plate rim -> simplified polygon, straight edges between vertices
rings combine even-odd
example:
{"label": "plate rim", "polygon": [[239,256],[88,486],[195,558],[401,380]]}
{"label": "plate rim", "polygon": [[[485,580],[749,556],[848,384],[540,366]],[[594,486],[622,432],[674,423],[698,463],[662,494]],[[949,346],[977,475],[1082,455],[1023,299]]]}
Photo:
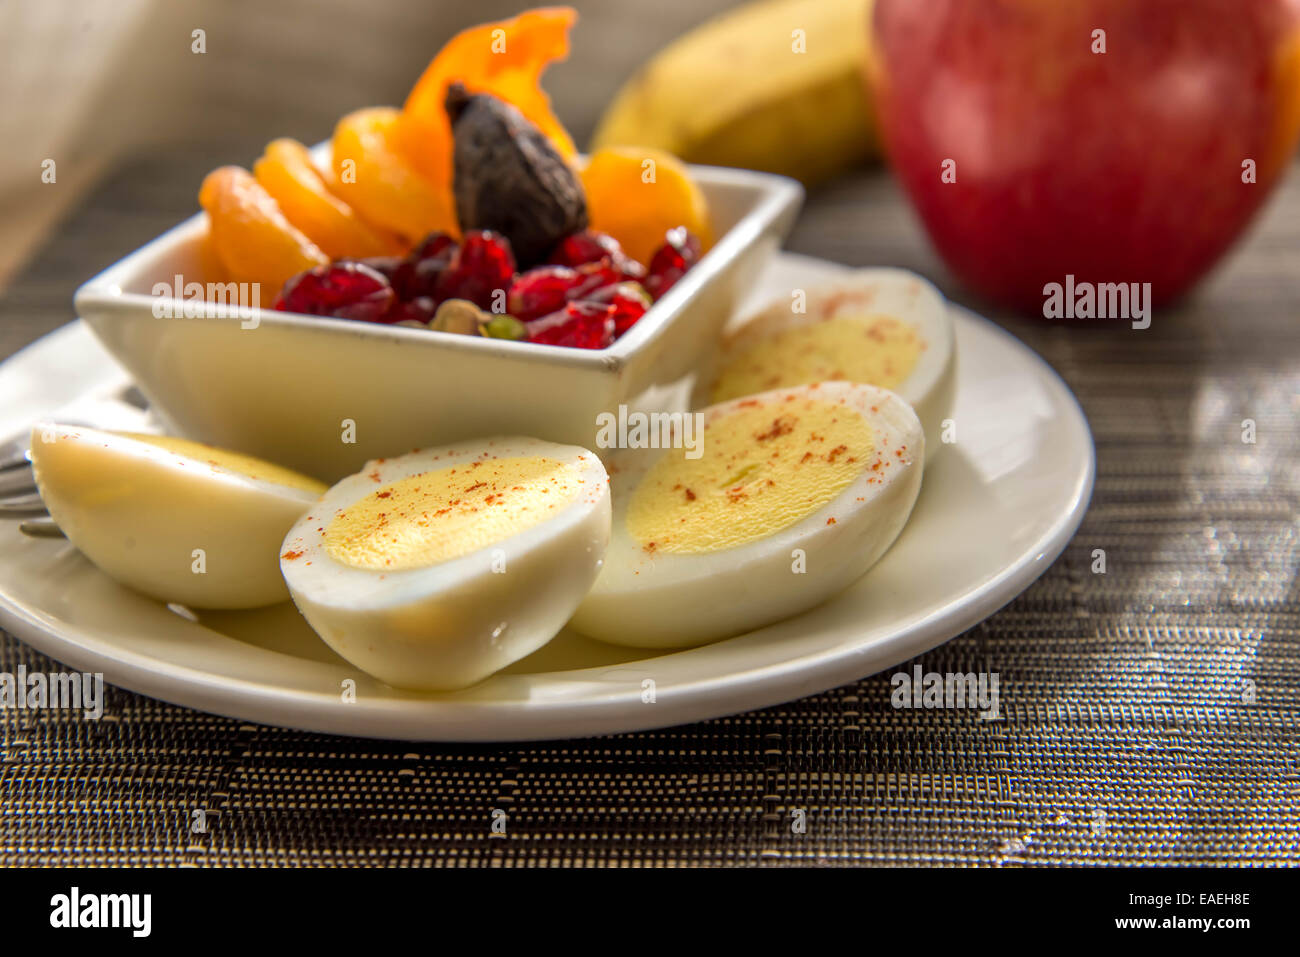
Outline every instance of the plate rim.
{"label": "plate rim", "polygon": [[[120,648],[96,650],[105,640],[81,627],[60,630],[39,620],[0,591],[0,625],[41,653],[80,671],[101,671],[111,684],[179,706],[190,707],[232,719],[306,731],[374,739],[458,743],[499,743],[585,738],[676,726],[776,705],[847,684],[930,650],[985,620],[1028,588],[1061,555],[1077,531],[1092,499],[1096,472],[1095,440],[1081,404],[1061,375],[1035,351],[1002,326],[959,304],[948,302],[956,320],[970,322],[999,337],[1042,370],[1073,411],[1087,441],[1084,467],[1070,491],[1069,504],[1023,555],[979,587],[947,601],[920,620],[869,645],[841,645],[783,663],[753,664],[733,673],[708,675],[656,687],[656,707],[629,707],[641,688],[575,698],[502,702],[416,698],[372,698],[341,706],[338,692],[278,688],[239,677],[223,676]],[[577,676],[593,670],[637,669],[643,662],[633,662],[553,673]],[[44,337],[6,360],[5,366],[44,341]],[[839,265],[782,252],[783,258]],[[695,650],[682,649],[647,661]],[[66,324],[48,335],[68,331]]]}

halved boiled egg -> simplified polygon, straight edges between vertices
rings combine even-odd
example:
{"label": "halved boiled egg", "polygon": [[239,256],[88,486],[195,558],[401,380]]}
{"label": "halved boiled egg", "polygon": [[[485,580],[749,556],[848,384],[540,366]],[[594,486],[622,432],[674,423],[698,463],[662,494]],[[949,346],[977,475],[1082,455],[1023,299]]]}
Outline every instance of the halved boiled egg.
{"label": "halved boiled egg", "polygon": [[611,531],[609,481],[601,461],[589,450],[520,437],[504,437],[456,444],[370,462],[362,472],[339,481],[288,533],[281,550],[281,569],[297,606],[322,639],[347,661],[391,685],[422,690],[447,690],[469,686],[544,645],[558,632],[597,576]]}
{"label": "halved boiled egg", "polygon": [[824,381],[844,381],[876,385],[898,393],[917,413],[927,437],[927,455],[938,450],[943,420],[951,414],[955,380],[955,346],[951,320],[943,297],[929,282],[906,270],[860,269],[844,279],[814,289],[793,290],[726,335],[711,374],[701,377],[695,405],[715,403],[770,390]]}
{"label": "halved boiled egg", "polygon": [[278,565],[279,547],[285,533],[326,488],[323,483],[257,458],[174,437],[103,431],[77,426],[39,424],[32,432],[31,457],[37,486],[52,518],[72,543],[97,566],[119,582],[156,599],[201,608],[251,608],[289,599]]}
{"label": "halved boiled egg", "polygon": [[925,439],[914,411],[896,394],[870,385],[822,383],[735,399],[704,410],[702,440],[683,447],[622,453],[611,465],[614,511],[611,543],[603,570],[571,622],[578,631],[612,643],[644,647],[680,646],[735,635],[809,609],[848,586],[881,557],[905,525],[921,485]]}

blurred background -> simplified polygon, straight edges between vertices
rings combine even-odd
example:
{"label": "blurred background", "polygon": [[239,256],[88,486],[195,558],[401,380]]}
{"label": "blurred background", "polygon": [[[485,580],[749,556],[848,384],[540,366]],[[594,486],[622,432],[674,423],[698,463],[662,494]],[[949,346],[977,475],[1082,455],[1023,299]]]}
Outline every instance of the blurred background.
{"label": "blurred background", "polygon": [[[471,25],[515,15],[527,5],[514,0],[365,0],[112,0],[9,0],[0,7],[0,137],[6,145],[0,156],[0,283],[22,266],[54,223],[95,183],[126,157],[168,156],[171,164],[191,169],[195,192],[204,171],[223,163],[250,165],[270,139],[285,135],[311,144],[329,137],[339,117],[360,107],[401,103],[429,60],[452,34]],[[736,3],[725,0],[600,0],[578,0],[579,21],[572,35],[570,59],[549,69],[544,81],[559,116],[579,144],[586,143],[606,102],[643,61],[673,38]],[[40,182],[41,163],[56,158],[58,190]],[[205,30],[206,54],[191,53],[195,29]]]}

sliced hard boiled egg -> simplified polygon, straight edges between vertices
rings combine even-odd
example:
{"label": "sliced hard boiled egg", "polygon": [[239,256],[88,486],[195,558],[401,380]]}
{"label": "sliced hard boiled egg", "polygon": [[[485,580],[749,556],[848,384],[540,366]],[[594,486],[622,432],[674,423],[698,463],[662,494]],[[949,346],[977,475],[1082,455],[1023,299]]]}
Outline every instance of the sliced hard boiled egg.
{"label": "sliced hard boiled egg", "polygon": [[278,565],[279,545],[288,529],[327,487],[323,483],[257,458],[174,437],[102,431],[78,426],[40,424],[32,430],[31,456],[36,482],[50,515],[72,543],[101,570],[125,585],[161,601],[202,608],[251,608],[289,599]]}
{"label": "sliced hard boiled egg", "polygon": [[955,347],[951,320],[943,297],[929,282],[908,271],[896,269],[863,269],[829,285],[803,290],[793,290],[726,335],[711,374],[701,378],[695,405],[716,403],[756,393],[822,381],[845,381],[875,385],[895,391],[912,406],[923,424],[930,457],[939,448],[943,420],[951,414],[955,380]]}
{"label": "sliced hard boiled egg", "polygon": [[448,690],[469,686],[542,646],[558,632],[597,576],[610,534],[609,479],[597,455],[585,449],[516,436],[461,443],[368,463],[364,470],[339,482],[289,531],[281,550],[281,569],[299,610],[326,643],[357,667],[391,685],[422,690]]}
{"label": "sliced hard boiled egg", "polygon": [[823,383],[745,397],[704,409],[702,440],[674,448],[621,453],[611,464],[614,504],[611,543],[601,575],[571,621],[575,630],[612,643],[643,647],[676,647],[735,635],[809,609],[845,588],[874,564],[902,531],[921,484],[925,439],[914,411],[894,393],[868,385]]}

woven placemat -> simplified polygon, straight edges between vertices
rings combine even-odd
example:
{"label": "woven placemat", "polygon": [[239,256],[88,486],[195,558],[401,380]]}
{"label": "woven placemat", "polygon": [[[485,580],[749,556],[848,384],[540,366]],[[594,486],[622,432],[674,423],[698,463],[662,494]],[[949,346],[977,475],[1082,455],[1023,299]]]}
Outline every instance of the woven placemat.
{"label": "woven placemat", "polygon": [[[1006,324],[1055,366],[1079,396],[1095,433],[1099,469],[1092,506],[1076,539],[1036,584],[990,620],[916,661],[926,671],[999,673],[1001,721],[983,721],[974,710],[895,710],[889,673],[782,706],[669,730],[566,742],[492,747],[369,742],[242,724],[113,689],[98,723],[61,710],[0,711],[0,864],[770,865],[774,864],[1300,863],[1300,524],[1300,274],[1300,178],[1294,175],[1245,244],[1191,301],[1157,316],[1150,330],[1066,328],[1006,319]],[[174,156],[121,170],[63,229],[0,302],[0,355],[71,319],[71,294],[78,282],[188,213],[206,158]],[[897,264],[934,276],[957,300],[969,301],[932,256],[889,178],[874,170],[813,195],[790,247],[852,264]],[[0,671],[56,669],[56,664],[3,634]],[[1246,419],[1254,420],[1256,442],[1242,442]],[[207,831],[194,832],[195,810],[203,810]]]}

